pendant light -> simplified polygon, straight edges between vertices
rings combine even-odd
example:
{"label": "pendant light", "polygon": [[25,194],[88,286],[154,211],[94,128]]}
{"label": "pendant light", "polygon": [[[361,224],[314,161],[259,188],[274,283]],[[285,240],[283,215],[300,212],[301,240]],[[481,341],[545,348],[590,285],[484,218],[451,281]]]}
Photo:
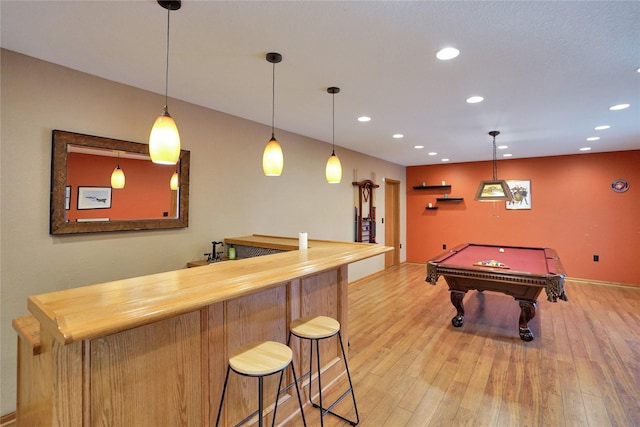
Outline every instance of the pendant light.
{"label": "pendant light", "polygon": [[179,186],[179,177],[177,169],[172,175],[170,179],[170,189],[176,191],[174,190],[178,190]]}
{"label": "pendant light", "polygon": [[498,180],[497,173],[497,165],[496,146],[495,137],[501,133],[498,131],[492,131],[487,134],[493,137],[493,161],[492,159],[493,176],[493,180],[484,180],[480,182],[475,198],[476,201],[511,201],[512,197],[511,192],[505,180]]}
{"label": "pendant light", "polygon": [[326,91],[332,95],[332,102],[333,106],[332,115],[332,153],[329,157],[326,166],[326,179],[328,183],[333,184],[341,183],[342,173],[342,168],[341,163],[338,157],[335,153],[335,94],[340,92],[339,87],[329,87]]}
{"label": "pendant light", "polygon": [[280,176],[283,169],[283,153],[280,144],[275,138],[274,129],[275,105],[275,64],[282,61],[282,55],[274,52],[266,54],[266,59],[268,62],[273,64],[272,81],[272,135],[265,148],[263,155],[263,171],[266,176]]}
{"label": "pendant light", "polygon": [[165,101],[163,111],[157,118],[151,130],[149,141],[149,151],[153,163],[162,164],[176,164],[180,155],[180,139],[176,123],[170,115],[167,108],[168,90],[169,50],[169,33],[170,23],[169,19],[171,10],[178,10],[181,6],[181,0],[166,1],[158,0],[158,4],[167,10],[167,31],[166,54],[165,93]]}
{"label": "pendant light", "polygon": [[123,170],[120,168],[119,163],[119,151],[118,154],[117,167],[114,169],[111,175],[111,187],[115,189],[121,189],[125,187],[125,176]]}

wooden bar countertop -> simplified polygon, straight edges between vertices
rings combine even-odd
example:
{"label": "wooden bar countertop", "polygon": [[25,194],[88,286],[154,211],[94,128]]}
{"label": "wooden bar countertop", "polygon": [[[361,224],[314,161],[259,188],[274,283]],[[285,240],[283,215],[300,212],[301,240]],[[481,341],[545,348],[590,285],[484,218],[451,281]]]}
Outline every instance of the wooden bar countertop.
{"label": "wooden bar countertop", "polygon": [[235,244],[260,243],[269,243],[293,246],[296,250],[270,255],[209,264],[198,268],[184,269],[30,296],[28,300],[28,309],[40,323],[41,327],[49,331],[60,343],[67,344],[81,340],[101,337],[199,309],[211,304],[232,299],[280,285],[294,279],[314,274],[385,253],[393,248],[375,244],[309,240],[309,249],[297,251],[297,239],[255,235],[226,240]]}

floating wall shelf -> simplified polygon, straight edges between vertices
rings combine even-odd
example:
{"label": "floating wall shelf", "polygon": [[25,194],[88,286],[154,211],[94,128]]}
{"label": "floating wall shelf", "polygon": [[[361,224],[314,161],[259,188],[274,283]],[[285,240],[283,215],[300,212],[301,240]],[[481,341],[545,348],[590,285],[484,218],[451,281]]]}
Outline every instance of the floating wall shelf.
{"label": "floating wall shelf", "polygon": [[446,198],[440,197],[436,199],[438,203],[439,202],[461,202],[465,199],[461,198],[454,198],[450,197]]}
{"label": "floating wall shelf", "polygon": [[429,190],[440,189],[438,190],[447,189],[451,189],[451,185],[431,185],[427,186],[413,186],[413,189],[416,190]]}

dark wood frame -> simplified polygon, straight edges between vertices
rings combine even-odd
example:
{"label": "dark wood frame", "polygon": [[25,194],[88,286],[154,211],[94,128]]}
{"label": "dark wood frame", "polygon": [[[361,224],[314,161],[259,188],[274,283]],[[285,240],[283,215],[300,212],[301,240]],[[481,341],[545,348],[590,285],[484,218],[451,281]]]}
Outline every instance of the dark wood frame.
{"label": "dark wood frame", "polygon": [[51,179],[50,208],[50,234],[55,235],[117,231],[129,231],[159,229],[188,228],[189,190],[190,152],[186,150],[181,150],[179,166],[180,185],[179,218],[153,219],[116,220],[105,222],[67,222],[65,218],[65,189],[67,185],[67,177],[68,145],[72,145],[123,151],[149,155],[148,145],[144,144],[76,133],[58,130],[52,130],[52,156]]}

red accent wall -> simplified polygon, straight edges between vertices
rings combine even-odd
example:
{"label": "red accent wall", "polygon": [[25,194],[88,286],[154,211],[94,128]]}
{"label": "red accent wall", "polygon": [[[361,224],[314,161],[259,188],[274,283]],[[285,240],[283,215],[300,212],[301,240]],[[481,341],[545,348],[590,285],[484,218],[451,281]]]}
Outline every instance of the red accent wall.
{"label": "red accent wall", "polygon": [[[479,182],[492,176],[491,162],[480,162],[407,167],[407,262],[424,262],[442,252],[443,243],[449,249],[458,244],[468,242],[504,245],[542,246],[556,249],[569,277],[633,284],[640,284],[640,150],[498,161],[498,178],[508,180],[531,180],[531,210],[507,210],[504,202],[475,202],[474,198]],[[441,190],[413,190],[424,181],[429,185],[439,185],[443,180],[452,185],[449,197],[464,197],[461,203],[436,203],[436,197],[443,197]],[[623,193],[612,192],[611,183],[618,178],[630,182],[629,190]],[[430,202],[439,209],[435,210],[424,209]],[[593,255],[599,255],[599,262],[593,262]]]}
{"label": "red accent wall", "polygon": [[158,165],[149,161],[121,158],[119,161],[126,180],[124,189],[112,189],[112,199],[111,208],[105,209],[77,210],[78,186],[92,186],[111,187],[110,179],[112,171],[116,167],[117,159],[113,157],[98,156],[79,153],[68,153],[68,169],[67,182],[71,187],[70,209],[66,211],[68,221],[74,221],[80,218],[108,218],[112,220],[135,219],[157,219],[166,218],[163,213],[168,211],[168,217],[174,217],[171,211],[171,191],[169,185],[170,179],[176,166]]}

